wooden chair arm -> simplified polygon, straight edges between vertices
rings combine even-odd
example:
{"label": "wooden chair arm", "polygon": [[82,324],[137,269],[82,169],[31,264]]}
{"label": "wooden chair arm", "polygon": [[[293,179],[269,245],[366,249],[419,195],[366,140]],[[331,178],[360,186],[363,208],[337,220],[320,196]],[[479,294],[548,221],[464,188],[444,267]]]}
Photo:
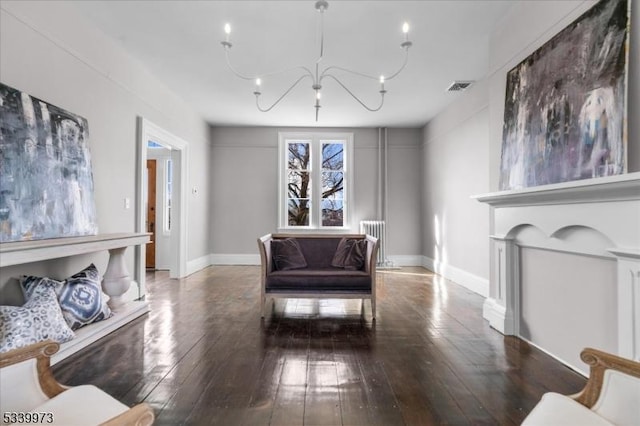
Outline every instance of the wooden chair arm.
{"label": "wooden chair arm", "polygon": [[32,359],[36,359],[36,366],[39,384],[42,390],[47,397],[52,398],[69,388],[57,382],[52,373],[50,367],[50,357],[59,350],[59,344],[51,340],[46,341],[41,342],[21,348],[16,349],[0,354],[0,368],[6,367]]}
{"label": "wooden chair arm", "polygon": [[570,396],[575,400],[588,408],[592,407],[598,399],[601,391],[604,379],[604,374],[607,369],[611,369],[619,371],[632,376],[640,378],[640,363],[592,348],[585,348],[581,353],[581,360],[590,366],[590,376],[583,390],[580,393]]}
{"label": "wooden chair arm", "polygon": [[155,418],[153,410],[147,403],[140,403],[121,414],[101,424],[101,426],[145,426],[152,425]]}

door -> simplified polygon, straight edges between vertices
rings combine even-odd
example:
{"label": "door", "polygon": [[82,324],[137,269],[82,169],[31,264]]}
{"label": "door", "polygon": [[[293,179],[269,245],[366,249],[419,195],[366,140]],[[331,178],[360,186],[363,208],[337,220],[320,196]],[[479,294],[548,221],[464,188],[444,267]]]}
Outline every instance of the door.
{"label": "door", "polygon": [[146,245],[146,269],[155,269],[156,265],[156,182],[156,160],[147,160],[147,214],[146,231],[152,234],[150,238],[151,242]]}

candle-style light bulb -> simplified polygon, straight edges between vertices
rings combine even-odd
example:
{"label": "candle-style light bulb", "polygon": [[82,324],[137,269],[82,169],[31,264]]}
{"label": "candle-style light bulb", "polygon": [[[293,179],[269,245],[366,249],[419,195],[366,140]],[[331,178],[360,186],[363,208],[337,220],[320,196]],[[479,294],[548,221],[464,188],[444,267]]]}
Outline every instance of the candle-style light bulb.
{"label": "candle-style light bulb", "polygon": [[385,92],[384,84],[385,80],[385,77],[382,75],[381,75],[379,80],[380,84],[380,92]]}
{"label": "candle-style light bulb", "polygon": [[229,22],[224,25],[225,38],[226,42],[229,42],[231,29]]}
{"label": "candle-style light bulb", "polygon": [[408,22],[404,22],[403,26],[402,27],[402,31],[404,34],[405,38],[405,42],[409,40],[409,35],[408,37],[409,30],[409,26]]}
{"label": "candle-style light bulb", "polygon": [[319,100],[321,99],[321,92],[317,91],[316,94],[316,99]]}

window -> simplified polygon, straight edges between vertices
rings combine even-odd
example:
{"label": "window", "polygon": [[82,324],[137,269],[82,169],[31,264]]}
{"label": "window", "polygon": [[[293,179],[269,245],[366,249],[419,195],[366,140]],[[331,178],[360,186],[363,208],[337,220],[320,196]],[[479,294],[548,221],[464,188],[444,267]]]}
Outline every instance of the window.
{"label": "window", "polygon": [[340,133],[315,133],[311,134],[279,133],[279,168],[280,172],[279,201],[279,228],[310,229],[327,229],[348,228],[349,223],[348,215],[351,204],[352,134]]}

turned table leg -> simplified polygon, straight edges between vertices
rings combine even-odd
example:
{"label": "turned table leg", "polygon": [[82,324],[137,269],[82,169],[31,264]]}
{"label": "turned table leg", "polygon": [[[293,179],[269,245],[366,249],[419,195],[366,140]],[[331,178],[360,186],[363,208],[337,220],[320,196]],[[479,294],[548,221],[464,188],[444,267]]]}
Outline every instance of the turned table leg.
{"label": "turned table leg", "polygon": [[131,283],[131,279],[128,272],[125,261],[124,254],[126,247],[109,249],[109,260],[102,282],[103,291],[110,297],[108,304],[113,311],[117,311],[126,304],[122,296],[128,291]]}

